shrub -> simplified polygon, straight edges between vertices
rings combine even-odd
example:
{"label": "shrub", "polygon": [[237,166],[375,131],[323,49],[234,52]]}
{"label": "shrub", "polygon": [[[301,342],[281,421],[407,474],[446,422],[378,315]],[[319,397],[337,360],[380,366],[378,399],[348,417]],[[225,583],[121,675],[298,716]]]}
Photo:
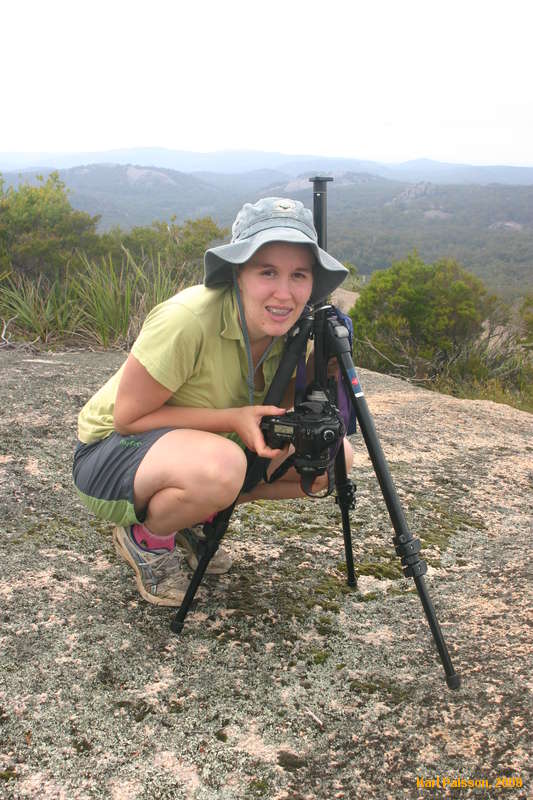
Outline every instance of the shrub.
{"label": "shrub", "polygon": [[390,269],[374,273],[350,313],[353,320],[357,352],[355,357],[363,366],[430,385],[441,390],[466,396],[475,389],[477,396],[485,390],[500,395],[507,393],[524,398],[527,407],[533,367],[521,343],[519,332],[510,327],[510,311],[498,298],[489,294],[481,281],[452,260],[441,260],[433,264],[425,264],[415,252],[402,261],[395,262]]}
{"label": "shrub", "polygon": [[468,343],[475,342],[482,333],[484,321],[489,317],[500,324],[505,320],[505,311],[496,299],[488,295],[481,281],[464,270],[455,261],[443,260],[433,265],[425,264],[415,252],[403,261],[395,262],[390,269],[376,272],[362,290],[358,301],[351,313],[356,338],[368,365],[378,369],[396,370],[398,374],[411,378],[433,377],[447,368]]}
{"label": "shrub", "polygon": [[201,282],[203,273],[203,255],[210,243],[225,236],[226,230],[218,227],[211,217],[207,217],[194,220],[186,220],[183,225],[177,225],[175,217],[171,217],[170,222],[154,221],[151,226],[135,227],[128,231],[116,228],[101,237],[103,251],[107,255],[111,254],[114,260],[120,260],[126,251],[136,262],[150,262],[155,263],[158,259],[162,262],[180,269],[182,279],[187,285]]}

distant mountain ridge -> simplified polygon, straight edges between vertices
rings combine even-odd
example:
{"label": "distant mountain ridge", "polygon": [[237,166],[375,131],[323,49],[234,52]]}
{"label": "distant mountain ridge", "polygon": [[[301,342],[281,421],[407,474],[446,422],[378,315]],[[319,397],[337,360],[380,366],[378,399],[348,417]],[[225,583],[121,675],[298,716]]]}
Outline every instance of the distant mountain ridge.
{"label": "distant mountain ridge", "polygon": [[289,155],[277,152],[255,151],[225,151],[202,153],[151,147],[109,150],[100,152],[54,153],[0,153],[0,171],[11,171],[49,169],[66,169],[78,166],[108,163],[115,164],[136,164],[185,172],[243,173],[259,170],[272,170],[293,176],[309,171],[338,171],[368,172],[382,177],[410,182],[429,181],[440,183],[476,183],[480,184],[501,183],[512,185],[533,185],[533,167],[520,167],[500,165],[479,166],[441,162],[425,159],[418,159],[395,164],[359,159],[305,155]]}
{"label": "distant mountain ridge", "polygon": [[[240,205],[266,195],[299,197],[305,204],[310,205],[312,188],[309,177],[315,174],[313,170],[295,175],[271,169],[254,170],[241,173],[223,173],[208,171],[183,172],[166,168],[128,164],[124,165],[104,163],[57,170],[68,191],[73,206],[92,215],[99,214],[101,218],[100,229],[108,229],[117,225],[127,228],[137,225],[146,225],[157,219],[168,219],[174,215],[178,221],[209,215],[222,225],[229,225]],[[333,172],[335,190],[354,188],[358,197],[354,201],[365,205],[392,201],[404,191],[416,190],[416,185],[392,180],[364,172]],[[20,172],[5,172],[3,176],[6,185],[16,186],[22,183],[36,183],[50,173],[50,168]]]}

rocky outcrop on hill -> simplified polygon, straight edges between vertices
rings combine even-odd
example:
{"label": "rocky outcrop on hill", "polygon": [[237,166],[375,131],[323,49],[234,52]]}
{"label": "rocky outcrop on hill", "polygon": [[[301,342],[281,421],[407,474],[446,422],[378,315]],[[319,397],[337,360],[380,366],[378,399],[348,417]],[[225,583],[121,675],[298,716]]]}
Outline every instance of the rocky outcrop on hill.
{"label": "rocky outcrop on hill", "polygon": [[360,434],[353,436],[358,503],[352,517],[358,589],[346,586],[339,518],[333,499],[254,504],[239,507],[226,538],[235,563],[228,575],[207,579],[180,639],[169,632],[170,610],[148,606],[136,594],[130,571],[114,555],[108,525],[91,518],[77,501],[69,477],[79,407],[124,359],[121,352],[1,352],[0,480],[2,571],[0,578],[0,797],[17,799],[160,798],[227,800],[262,797],[277,800],[420,798],[438,796],[526,798],[531,790],[530,733],[531,644],[530,627],[533,448],[533,416],[502,405],[444,397],[385,376],[361,371],[368,402],[410,525],[421,540],[429,567],[427,584],[463,686],[456,692],[448,691],[413,583],[402,577],[391,543],[391,526]]}
{"label": "rocky outcrop on hill", "polygon": [[419,182],[412,186],[407,187],[389,202],[385,204],[391,206],[408,204],[420,199],[421,198],[425,198],[435,193],[437,189],[435,185],[429,182]]}

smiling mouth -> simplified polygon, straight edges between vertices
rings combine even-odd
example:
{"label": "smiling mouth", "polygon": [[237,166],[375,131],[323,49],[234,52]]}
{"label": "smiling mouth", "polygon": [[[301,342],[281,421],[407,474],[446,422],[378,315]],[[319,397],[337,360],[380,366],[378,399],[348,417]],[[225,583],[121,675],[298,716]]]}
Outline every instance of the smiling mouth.
{"label": "smiling mouth", "polygon": [[282,307],[278,307],[266,306],[266,310],[273,316],[280,319],[284,319],[290,315],[292,310],[291,308]]}

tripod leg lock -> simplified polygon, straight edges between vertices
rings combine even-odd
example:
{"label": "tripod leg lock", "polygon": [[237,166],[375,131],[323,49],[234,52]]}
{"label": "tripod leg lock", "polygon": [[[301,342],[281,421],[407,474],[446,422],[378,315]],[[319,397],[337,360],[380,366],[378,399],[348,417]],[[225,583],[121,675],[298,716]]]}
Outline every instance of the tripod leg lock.
{"label": "tripod leg lock", "polygon": [[424,575],[427,571],[427,563],[418,557],[421,549],[421,541],[409,535],[401,534],[394,537],[393,541],[397,555],[401,558],[403,572],[405,577],[418,577]]}
{"label": "tripod leg lock", "polygon": [[337,494],[335,497],[335,503],[341,507],[341,508],[354,509],[356,504],[356,485],[349,479],[344,483],[337,486]]}

